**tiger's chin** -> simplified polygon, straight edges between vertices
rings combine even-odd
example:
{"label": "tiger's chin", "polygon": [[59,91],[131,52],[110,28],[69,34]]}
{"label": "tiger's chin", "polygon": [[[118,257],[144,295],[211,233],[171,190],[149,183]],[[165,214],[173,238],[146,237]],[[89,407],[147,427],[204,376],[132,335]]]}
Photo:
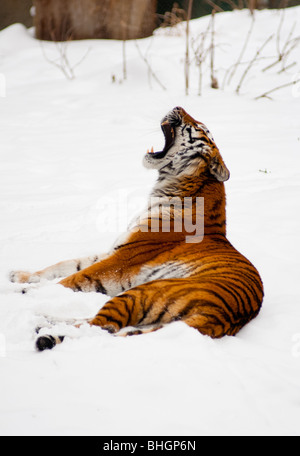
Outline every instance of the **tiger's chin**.
{"label": "tiger's chin", "polygon": [[152,159],[154,158],[150,156],[150,153],[147,153],[144,157],[143,162],[143,166],[147,169],[154,169],[159,170],[165,166],[168,162],[170,160],[156,159]]}

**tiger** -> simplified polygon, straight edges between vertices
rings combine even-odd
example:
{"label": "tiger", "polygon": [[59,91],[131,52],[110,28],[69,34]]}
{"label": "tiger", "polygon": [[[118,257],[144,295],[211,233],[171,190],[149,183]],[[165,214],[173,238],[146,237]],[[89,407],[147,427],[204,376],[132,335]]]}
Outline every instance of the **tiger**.
{"label": "tiger", "polygon": [[[86,321],[90,325],[99,327],[114,335],[137,335],[159,330],[169,323],[180,321],[214,339],[235,335],[260,313],[264,295],[264,287],[258,271],[249,260],[233,247],[227,238],[225,182],[230,178],[230,173],[210,132],[206,126],[192,117],[181,107],[175,107],[160,121],[165,140],[164,148],[160,151],[148,150],[143,160],[144,167],[157,171],[158,176],[148,201],[155,201],[154,208],[148,202],[148,207],[108,253],[63,262],[34,273],[19,271],[12,272],[10,278],[12,282],[25,283],[36,283],[44,279],[51,280],[60,279],[59,284],[76,292],[94,292],[106,295],[110,298],[94,317]],[[45,336],[37,339],[37,348],[41,351],[52,348],[64,340],[64,336]],[[168,229],[164,229],[166,218],[169,223]],[[178,219],[182,222],[178,230]],[[190,223],[183,223],[184,219],[188,219]],[[186,207],[185,200],[190,203]]]}

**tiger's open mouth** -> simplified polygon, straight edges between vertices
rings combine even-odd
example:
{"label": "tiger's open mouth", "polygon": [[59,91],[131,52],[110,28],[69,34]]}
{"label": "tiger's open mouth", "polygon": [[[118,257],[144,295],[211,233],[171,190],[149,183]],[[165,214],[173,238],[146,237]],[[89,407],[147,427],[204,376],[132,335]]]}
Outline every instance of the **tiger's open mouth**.
{"label": "tiger's open mouth", "polygon": [[152,157],[156,159],[161,159],[165,157],[167,153],[175,143],[175,136],[176,138],[175,130],[171,124],[167,121],[166,121],[161,124],[161,127],[165,137],[165,145],[163,150],[158,152],[154,152],[153,147],[151,151],[148,150],[147,153]]}

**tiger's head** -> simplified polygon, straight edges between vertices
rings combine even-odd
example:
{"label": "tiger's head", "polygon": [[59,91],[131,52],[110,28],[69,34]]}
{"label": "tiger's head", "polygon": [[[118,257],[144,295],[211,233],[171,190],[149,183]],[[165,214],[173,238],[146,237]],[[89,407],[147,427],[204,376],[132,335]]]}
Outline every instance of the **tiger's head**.
{"label": "tiger's head", "polygon": [[176,107],[165,116],[160,124],[165,137],[165,145],[163,150],[159,152],[148,151],[144,159],[144,164],[146,168],[155,169],[159,171],[160,176],[179,178],[186,176],[194,176],[207,175],[212,176],[220,182],[224,182],[229,179],[230,173],[225,164],[210,132],[204,124],[195,120],[181,107]]}

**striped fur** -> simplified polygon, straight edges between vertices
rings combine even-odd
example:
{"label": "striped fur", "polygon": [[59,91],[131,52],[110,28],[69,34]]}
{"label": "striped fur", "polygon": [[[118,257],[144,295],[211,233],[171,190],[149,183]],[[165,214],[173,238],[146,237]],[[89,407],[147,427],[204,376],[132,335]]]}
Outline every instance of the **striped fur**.
{"label": "striped fur", "polygon": [[[106,294],[111,298],[89,323],[103,328],[113,333],[128,334],[138,334],[159,328],[168,323],[180,320],[204,334],[216,338],[226,335],[234,335],[259,313],[263,298],[263,285],[259,274],[253,265],[230,244],[226,237],[226,206],[224,182],[229,179],[230,174],[210,133],[204,124],[196,121],[181,108],[175,108],[161,121],[166,140],[165,149],[159,153],[147,153],[144,159],[145,167],[158,170],[158,180],[150,196],[164,200],[176,198],[183,202],[185,197],[192,200],[189,217],[195,222],[200,219],[205,229],[198,242],[186,243],[187,236],[196,235],[187,231],[185,227],[179,233],[175,229],[176,209],[169,207],[170,229],[167,233],[162,231],[163,211],[156,214],[156,231],[149,230],[152,222],[147,214],[142,215],[123,241],[117,242],[112,251],[99,261],[98,257],[60,264],[34,274],[24,273],[12,273],[12,281],[25,281],[32,278],[36,281],[43,277],[56,278],[67,269],[73,273],[59,283],[76,291],[94,291]],[[204,212],[200,213],[195,200],[200,197],[204,199]],[[187,216],[183,210],[182,217]],[[83,270],[81,266],[88,264]]]}

